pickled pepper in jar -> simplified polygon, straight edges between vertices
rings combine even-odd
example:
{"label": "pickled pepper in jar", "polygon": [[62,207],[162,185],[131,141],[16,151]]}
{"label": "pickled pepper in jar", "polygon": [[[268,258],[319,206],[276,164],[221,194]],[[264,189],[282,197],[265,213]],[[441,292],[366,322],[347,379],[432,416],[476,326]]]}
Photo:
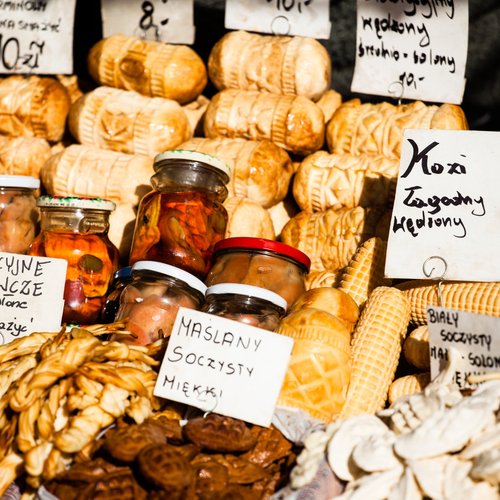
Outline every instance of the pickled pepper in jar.
{"label": "pickled pepper in jar", "polygon": [[153,260],[176,266],[203,280],[210,269],[214,245],[223,239],[227,222],[227,213],[222,203],[227,196],[227,184],[230,172],[229,167],[217,158],[201,153],[190,151],[175,150],[166,152],[156,156],[154,166],[156,173],[151,179],[154,190],[143,197],[139,206],[130,256],[130,264],[143,260]]}
{"label": "pickled pepper in jar", "polygon": [[116,206],[113,202],[97,198],[90,198],[41,196],[36,202],[41,212],[41,231],[30,246],[28,253],[30,255],[65,259],[68,263],[64,293],[64,308],[62,321],[66,323],[91,324],[98,320],[109,286],[118,267],[118,250],[108,238],[109,216]]}

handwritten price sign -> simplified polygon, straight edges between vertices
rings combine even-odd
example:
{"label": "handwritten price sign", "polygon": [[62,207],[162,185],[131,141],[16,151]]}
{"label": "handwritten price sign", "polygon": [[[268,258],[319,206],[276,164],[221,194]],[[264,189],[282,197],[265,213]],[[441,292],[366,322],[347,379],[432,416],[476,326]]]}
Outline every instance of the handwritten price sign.
{"label": "handwritten price sign", "polygon": [[329,39],[331,27],[329,19],[329,0],[226,0],[225,27],[229,29],[241,29],[250,31],[280,35],[292,35],[307,36],[320,39]]}
{"label": "handwritten price sign", "polygon": [[467,53],[468,31],[468,2],[381,2],[377,0],[357,0],[356,61],[351,90],[355,92],[409,99],[418,99],[437,102],[461,103],[465,85],[465,65]]}
{"label": "handwritten price sign", "polygon": [[389,234],[385,273],[389,278],[421,278],[445,276],[447,280],[500,281],[500,265],[498,259],[498,249],[500,245],[500,228],[498,222],[500,214],[500,201],[498,195],[498,157],[500,153],[500,132],[405,129],[404,133],[399,174]]}
{"label": "handwritten price sign", "polygon": [[15,2],[16,8],[12,8],[14,2],[0,2],[0,73],[35,73],[40,74],[63,73],[73,73],[73,60],[72,56],[73,38],[74,14],[76,0],[57,0],[41,1]]}
{"label": "handwritten price sign", "polygon": [[194,43],[195,30],[193,22],[193,0],[127,0],[127,9],[123,8],[123,0],[102,0],[101,5],[103,24],[103,32],[105,37],[118,33],[140,37],[144,39],[175,43],[190,44]]}

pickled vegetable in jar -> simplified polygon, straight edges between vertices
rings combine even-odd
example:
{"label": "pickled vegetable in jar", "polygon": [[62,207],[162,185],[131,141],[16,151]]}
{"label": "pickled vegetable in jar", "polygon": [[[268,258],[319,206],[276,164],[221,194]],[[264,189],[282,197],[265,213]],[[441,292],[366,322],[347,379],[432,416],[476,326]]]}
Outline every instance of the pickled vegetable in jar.
{"label": "pickled vegetable in jar", "polygon": [[308,256],[294,247],[278,242],[261,238],[242,237],[226,238],[216,244],[214,251],[214,263],[204,283],[209,287],[219,283],[235,283],[246,284],[268,289],[278,294],[284,298],[290,307],[305,290],[305,280],[310,267],[310,260]]}
{"label": "pickled vegetable in jar", "polygon": [[203,303],[206,287],[203,282],[191,274],[183,270],[167,264],[151,261],[139,261],[132,266],[132,282],[125,287],[120,298],[120,306],[115,319],[125,321],[125,329],[130,331],[133,335],[119,334],[113,335],[113,340],[121,341],[129,344],[146,345],[159,339],[168,337],[171,333],[179,307],[184,307],[199,310]]}
{"label": "pickled vegetable in jar", "polygon": [[110,323],[114,321],[119,307],[121,294],[126,285],[132,281],[131,274],[131,265],[118,270],[114,275],[110,290],[108,290],[107,297],[101,312],[101,322],[106,323]]}
{"label": "pickled vegetable in jar", "polygon": [[220,316],[263,329],[274,331],[278,326],[280,320],[285,314],[287,307],[287,301],[279,295],[266,289],[254,286],[231,283],[221,283],[212,286],[207,289],[205,296],[205,303],[201,311]]}
{"label": "pickled vegetable in jar", "polygon": [[35,191],[40,187],[40,183],[39,179],[29,176],[11,175],[0,175],[0,251],[3,252],[25,254],[35,237],[39,218],[39,211],[36,205]]}
{"label": "pickled vegetable in jar", "polygon": [[116,206],[113,202],[97,198],[59,197],[43,196],[38,199],[37,204],[41,212],[41,231],[29,248],[29,255],[66,259],[68,263],[64,293],[64,308],[62,321],[66,323],[91,324],[98,320],[109,286],[118,267],[119,252],[108,238],[109,216]]}
{"label": "pickled vegetable in jar", "polygon": [[217,158],[199,152],[176,150],[166,152],[156,156],[154,166],[156,173],[151,179],[154,190],[143,197],[139,206],[130,256],[130,264],[143,260],[153,260],[179,267],[201,279],[205,278],[211,265],[214,245],[224,238],[228,215],[222,203],[228,195],[226,185],[229,180],[230,171],[228,166]]}

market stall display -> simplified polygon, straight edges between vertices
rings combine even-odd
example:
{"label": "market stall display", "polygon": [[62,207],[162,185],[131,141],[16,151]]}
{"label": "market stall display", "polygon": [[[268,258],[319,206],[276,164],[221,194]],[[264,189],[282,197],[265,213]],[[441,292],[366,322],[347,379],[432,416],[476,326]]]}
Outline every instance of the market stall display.
{"label": "market stall display", "polygon": [[[500,317],[499,283],[406,281],[394,283],[383,275],[404,128],[467,130],[468,124],[462,108],[453,104],[431,105],[418,101],[400,104],[347,101],[331,87],[331,59],[321,44],[314,39],[233,31],[215,41],[206,63],[192,48],[117,34],[95,43],[88,55],[88,69],[95,82],[83,93],[75,78],[8,77],[0,81],[0,165],[7,174],[22,174],[23,186],[42,187],[38,202],[43,217],[37,229],[35,198],[6,193],[0,177],[0,250],[63,259],[68,262],[61,332],[35,332],[0,347],[0,495],[14,482],[26,494],[60,498],[272,498],[297,495],[313,481],[329,483],[329,497],[350,498],[452,498],[460,488],[472,497],[493,498],[499,493],[498,382],[488,382],[469,392],[450,384],[451,367],[431,381],[426,305],[431,304]],[[152,394],[180,307],[236,321],[235,332],[245,324],[295,340],[269,428],[219,414],[215,391],[207,385],[205,396],[215,396],[213,408],[175,403]],[[190,336],[212,336],[199,322]],[[201,95],[209,82],[217,89],[210,99]]]}

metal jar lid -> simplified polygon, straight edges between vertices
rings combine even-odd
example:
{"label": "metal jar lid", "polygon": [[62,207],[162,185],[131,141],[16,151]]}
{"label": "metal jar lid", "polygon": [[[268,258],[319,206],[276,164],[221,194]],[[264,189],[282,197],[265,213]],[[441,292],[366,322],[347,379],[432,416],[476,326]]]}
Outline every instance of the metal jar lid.
{"label": "metal jar lid", "polygon": [[61,196],[51,196],[45,195],[38,198],[37,203],[38,207],[51,207],[66,208],[89,209],[107,211],[111,211],[115,210],[116,206],[114,202],[100,198],[65,197]]}
{"label": "metal jar lid", "polygon": [[225,162],[218,158],[204,153],[188,150],[169,150],[156,155],[153,167],[156,173],[161,169],[163,163],[167,160],[183,160],[192,161],[204,164],[222,174],[225,179],[225,183],[229,182],[231,171],[230,167]]}

